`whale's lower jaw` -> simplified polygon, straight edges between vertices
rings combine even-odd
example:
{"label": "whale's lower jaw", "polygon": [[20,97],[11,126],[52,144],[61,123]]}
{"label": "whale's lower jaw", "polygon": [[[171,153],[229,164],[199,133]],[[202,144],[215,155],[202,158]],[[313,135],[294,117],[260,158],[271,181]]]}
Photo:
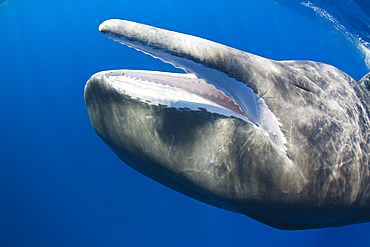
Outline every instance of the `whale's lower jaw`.
{"label": "whale's lower jaw", "polygon": [[231,211],[243,214],[276,228],[291,230],[327,227],[346,225],[350,222],[337,220],[345,213],[349,215],[345,208],[335,210],[318,207],[312,209],[308,191],[308,182],[299,169],[271,140],[263,131],[250,121],[201,108],[182,107],[157,104],[133,96],[122,90],[117,79],[112,81],[111,73],[120,73],[117,71],[104,71],[91,76],[85,88],[85,100],[90,119],[96,132],[117,155],[128,165],[147,176],[179,192],[211,205]]}
{"label": "whale's lower jaw", "polygon": [[[224,109],[218,110],[214,107],[194,108],[185,105],[180,107],[167,105],[155,104],[130,95],[119,86],[117,80],[111,80],[110,73],[114,71],[98,72],[90,78],[85,88],[85,99],[90,119],[95,130],[98,134],[124,162],[145,175],[173,189],[203,202],[232,211],[246,214],[245,205],[233,206],[233,201],[260,201],[266,189],[265,181],[268,177],[279,176],[269,186],[275,193],[269,192],[269,200],[280,200],[283,193],[294,194],[299,194],[305,184],[304,178],[289,159],[261,129],[251,122],[240,117],[226,116],[235,114]],[[261,177],[262,168],[261,163],[271,163],[272,159],[278,166],[273,169],[264,171],[265,176]],[[247,179],[255,182],[246,184]],[[258,158],[260,164],[254,162]]]}

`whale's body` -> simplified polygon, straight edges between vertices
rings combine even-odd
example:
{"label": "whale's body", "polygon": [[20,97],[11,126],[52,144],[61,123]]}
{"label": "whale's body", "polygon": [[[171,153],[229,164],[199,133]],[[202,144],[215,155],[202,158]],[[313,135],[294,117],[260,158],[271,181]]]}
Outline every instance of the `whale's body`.
{"label": "whale's body", "polygon": [[358,83],[339,69],[326,64],[307,61],[285,61],[279,62],[263,58],[200,38],[122,20],[107,20],[98,27],[103,35],[151,55],[184,70],[188,74],[177,74],[161,72],[122,70],[99,72],[92,76],[85,87],[85,100],[91,122],[96,132],[124,162],[145,175],[175,190],[206,203],[225,209],[244,214],[271,226],[282,229],[303,229],[340,226],[370,221],[369,130],[369,105],[368,78]]}

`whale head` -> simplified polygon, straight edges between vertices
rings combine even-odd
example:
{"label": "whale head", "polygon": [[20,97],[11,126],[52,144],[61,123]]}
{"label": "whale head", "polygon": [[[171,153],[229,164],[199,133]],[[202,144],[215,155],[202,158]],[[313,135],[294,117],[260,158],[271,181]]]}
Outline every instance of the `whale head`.
{"label": "whale head", "polygon": [[303,229],[338,226],[370,221],[368,137],[369,113],[368,104],[370,97],[366,88],[335,67],[322,63],[306,61],[274,61],[200,38],[123,20],[108,20],[99,25],[99,31],[107,37],[152,56],[183,70],[186,73],[174,73],[133,70],[115,70],[98,72],[91,77],[85,87],[85,100],[89,116],[94,129],[104,142],[128,165],[145,175],[175,190],[198,200],[223,209],[244,214],[266,224],[281,229]]}

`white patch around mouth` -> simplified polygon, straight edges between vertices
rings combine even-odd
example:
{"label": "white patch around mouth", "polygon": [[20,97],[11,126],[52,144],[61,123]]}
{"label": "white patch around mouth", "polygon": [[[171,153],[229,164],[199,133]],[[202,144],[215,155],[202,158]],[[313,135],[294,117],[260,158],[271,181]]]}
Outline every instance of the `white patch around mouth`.
{"label": "white patch around mouth", "polygon": [[[102,72],[111,83],[111,85],[118,91],[128,95],[133,98],[152,105],[163,105],[180,109],[185,108],[193,110],[200,110],[204,109],[210,112],[215,113],[229,117],[235,117],[248,122],[253,123],[256,127],[261,128],[284,153],[286,153],[285,140],[284,136],[276,131],[272,131],[275,127],[259,123],[263,120],[268,121],[270,111],[265,104],[262,98],[252,92],[253,91],[246,87],[236,88],[237,93],[247,97],[242,101],[237,103],[231,98],[223,92],[217,89],[212,85],[192,74],[160,72],[140,70],[114,70]],[[244,88],[249,89],[248,96],[242,89]],[[266,125],[270,128],[265,129]],[[266,115],[266,108],[268,111]]]}

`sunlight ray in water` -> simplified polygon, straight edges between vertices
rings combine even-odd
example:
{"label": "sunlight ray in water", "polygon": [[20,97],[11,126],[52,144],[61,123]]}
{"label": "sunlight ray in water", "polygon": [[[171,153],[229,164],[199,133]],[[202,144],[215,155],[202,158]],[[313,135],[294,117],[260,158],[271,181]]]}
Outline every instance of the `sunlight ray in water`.
{"label": "sunlight ray in water", "polygon": [[[277,2],[295,9],[301,10],[301,13],[312,17],[313,15],[319,18],[324,22],[326,22],[344,35],[348,40],[354,44],[363,55],[363,59],[370,70],[370,18],[366,13],[370,8],[370,4],[365,2],[340,0],[334,2],[315,0],[302,0],[298,1],[292,0],[276,0]],[[357,4],[361,3],[361,5]]]}

